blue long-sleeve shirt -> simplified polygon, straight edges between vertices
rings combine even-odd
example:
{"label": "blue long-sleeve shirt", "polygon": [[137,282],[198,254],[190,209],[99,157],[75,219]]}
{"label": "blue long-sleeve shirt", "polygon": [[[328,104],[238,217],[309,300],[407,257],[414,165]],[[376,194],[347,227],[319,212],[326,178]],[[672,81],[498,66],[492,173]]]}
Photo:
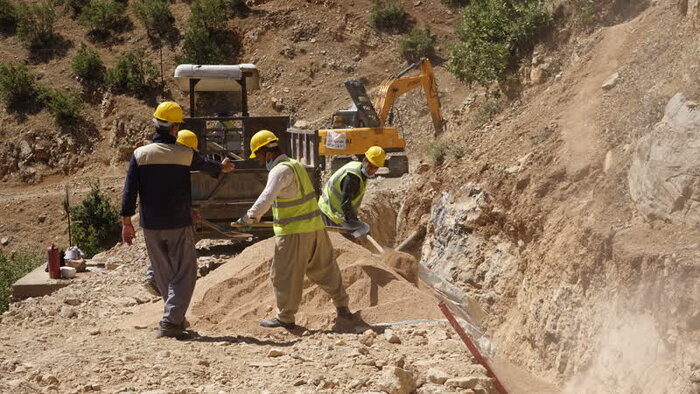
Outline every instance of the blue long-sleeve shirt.
{"label": "blue long-sleeve shirt", "polygon": [[175,136],[160,134],[155,134],[152,144],[137,148],[133,153],[126,176],[122,198],[121,216],[129,217],[135,214],[137,198],[138,196],[140,211],[140,227],[150,229],[167,229],[184,227],[191,225],[191,193],[190,170],[198,170],[206,172],[215,177],[219,175],[221,168],[221,164],[205,158],[185,146],[177,144]]}

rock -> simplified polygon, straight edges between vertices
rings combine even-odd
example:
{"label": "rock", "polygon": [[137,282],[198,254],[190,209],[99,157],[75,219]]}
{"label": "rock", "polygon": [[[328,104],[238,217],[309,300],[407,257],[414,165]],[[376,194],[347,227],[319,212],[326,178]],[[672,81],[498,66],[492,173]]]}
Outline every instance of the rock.
{"label": "rock", "polygon": [[166,358],[170,357],[170,352],[166,350],[165,350],[158,352],[156,355],[157,358]]}
{"label": "rock", "polygon": [[294,128],[305,129],[309,128],[309,124],[307,121],[303,120],[299,120],[294,123]]}
{"label": "rock", "polygon": [[348,344],[343,340],[341,339],[337,341],[334,344],[334,346],[345,346]]}
{"label": "rock", "polygon": [[37,219],[38,223],[44,223],[47,218],[47,214],[43,213],[44,214],[40,214]]}
{"label": "rock", "polygon": [[620,76],[618,72],[616,72],[608,77],[603,83],[601,87],[602,87],[603,90],[609,90],[616,86],[617,82],[618,84],[619,78]]}
{"label": "rock", "polygon": [[458,378],[453,378],[446,380],[445,385],[449,387],[459,388],[472,389],[476,388],[476,386],[480,384],[483,378],[475,377],[456,377]]}
{"label": "rock", "polygon": [[301,378],[294,381],[293,386],[298,387],[296,386],[301,386],[306,384],[306,380]]}
{"label": "rock", "polygon": [[0,238],[0,243],[2,246],[6,246],[11,242],[12,238],[8,236]]}
{"label": "rock", "polygon": [[651,219],[663,220],[678,224],[683,223],[694,226],[700,221],[700,211],[694,209],[700,190],[696,175],[700,170],[700,163],[696,160],[700,153],[700,111],[689,108],[686,99],[682,93],[677,93],[666,105],[664,117],[652,130],[641,138],[634,149],[628,173],[629,191],[632,199],[641,213]]}
{"label": "rock", "polygon": [[449,379],[449,375],[443,371],[439,369],[435,368],[431,368],[427,371],[426,376],[428,382],[439,384],[443,384]]}
{"label": "rock", "polygon": [[700,370],[696,370],[691,373],[689,378],[691,382],[698,384],[700,384]]}
{"label": "rock", "polygon": [[108,270],[114,270],[121,266],[122,265],[121,261],[115,259],[111,259],[105,263],[105,268]]}
{"label": "rock", "polygon": [[68,318],[68,319],[77,317],[77,313],[74,309],[69,306],[62,306],[59,313],[60,317]]}
{"label": "rock", "polygon": [[392,329],[388,329],[384,331],[384,336],[386,340],[390,343],[395,344],[400,344],[401,342],[400,338],[396,335]]}
{"label": "rock", "polygon": [[544,82],[546,78],[546,73],[544,69],[540,67],[533,67],[530,72],[530,82],[535,85],[538,85]]}
{"label": "rock", "polygon": [[267,357],[279,357],[285,355],[286,353],[279,349],[273,348],[272,349],[271,348],[267,354]]}
{"label": "rock", "polygon": [[407,394],[416,390],[416,384],[413,376],[409,371],[396,367],[388,366],[383,368],[380,378],[377,382],[377,386],[383,391],[390,394]]}
{"label": "rock", "polygon": [[20,156],[21,159],[25,160],[30,158],[33,152],[33,149],[29,142],[25,139],[22,139],[19,144]]}
{"label": "rock", "polygon": [[48,385],[55,385],[59,384],[59,381],[56,376],[49,374],[50,375],[45,375],[42,379],[43,382]]}
{"label": "rock", "polygon": [[370,330],[366,330],[363,334],[359,341],[362,344],[368,347],[372,346],[376,337],[376,333],[374,331]]}
{"label": "rock", "polygon": [[[417,394],[440,394],[452,392],[451,390],[446,389],[443,385],[431,384],[426,384],[417,389]],[[474,392],[471,390],[460,390],[460,394],[469,394]]]}

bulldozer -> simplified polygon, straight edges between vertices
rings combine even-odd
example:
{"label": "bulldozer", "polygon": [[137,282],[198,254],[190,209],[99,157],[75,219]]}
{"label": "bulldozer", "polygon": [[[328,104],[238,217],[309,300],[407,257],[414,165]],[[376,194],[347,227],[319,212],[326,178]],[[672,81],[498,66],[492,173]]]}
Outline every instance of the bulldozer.
{"label": "bulldozer", "polygon": [[[368,95],[363,82],[356,80],[345,81],[345,86],[353,102],[353,108],[346,110],[340,110],[333,113],[330,128],[318,130],[319,142],[319,155],[332,156],[330,167],[333,172],[351,160],[353,155],[361,157],[368,148],[375,145],[383,148],[386,152],[391,154],[385,165],[388,171],[385,175],[389,177],[398,177],[408,172],[408,159],[405,154],[406,141],[399,130],[392,126],[394,104],[396,99],[403,94],[419,87],[423,87],[436,135],[441,133],[444,121],[441,115],[439,98],[432,65],[426,57],[419,62],[414,63],[385,81],[379,88],[373,104]],[[419,75],[405,75],[416,69],[420,70]]]}

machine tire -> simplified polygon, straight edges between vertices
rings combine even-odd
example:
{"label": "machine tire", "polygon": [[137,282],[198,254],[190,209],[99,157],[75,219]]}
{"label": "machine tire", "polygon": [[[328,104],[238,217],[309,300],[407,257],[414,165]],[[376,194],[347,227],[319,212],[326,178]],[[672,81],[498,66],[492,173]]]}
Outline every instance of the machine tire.
{"label": "machine tire", "polygon": [[385,165],[389,171],[386,175],[386,177],[400,177],[404,174],[409,173],[409,165],[407,156],[403,155],[397,156],[392,156],[386,161]]}
{"label": "machine tire", "polygon": [[336,157],[331,158],[331,173],[334,173],[339,169],[348,163],[352,161],[352,157],[348,156],[340,156]]}

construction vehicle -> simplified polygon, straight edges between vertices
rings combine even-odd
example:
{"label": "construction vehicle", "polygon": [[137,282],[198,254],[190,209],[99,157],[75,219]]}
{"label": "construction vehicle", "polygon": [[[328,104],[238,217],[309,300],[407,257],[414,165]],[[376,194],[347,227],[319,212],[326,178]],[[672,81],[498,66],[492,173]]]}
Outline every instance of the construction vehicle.
{"label": "construction vehicle", "polygon": [[[413,64],[384,82],[379,89],[373,104],[368,96],[363,83],[357,80],[346,81],[345,86],[351,97],[354,105],[352,109],[336,111],[332,117],[332,128],[317,131],[320,138],[318,151],[320,155],[333,156],[330,167],[334,172],[352,159],[352,155],[360,156],[371,146],[379,146],[391,154],[385,165],[388,169],[388,176],[400,176],[408,171],[408,160],[405,154],[406,143],[401,133],[396,127],[392,127],[392,113],[395,101],[400,95],[419,87],[423,87],[436,135],[442,132],[443,122],[433,68],[429,60],[425,58]],[[405,75],[415,69],[420,69],[420,75]]]}
{"label": "construction vehicle", "polygon": [[[205,173],[191,171],[192,206],[198,211],[201,218],[195,229],[196,238],[247,238],[251,236],[232,231],[230,223],[244,215],[265,187],[268,171],[259,165],[257,159],[250,159],[250,140],[257,131],[264,129],[274,132],[279,139],[283,151],[304,164],[318,193],[321,185],[320,178],[326,160],[320,160],[318,153],[318,135],[313,131],[290,129],[290,116],[251,116],[248,107],[248,92],[260,89],[260,77],[256,66],[252,64],[226,65],[198,65],[184,64],[176,67],[174,77],[176,84],[184,91],[189,92],[189,114],[181,128],[190,130],[197,134],[199,153],[219,160],[225,157],[231,158],[236,166],[235,171],[214,178]],[[271,228],[255,228],[248,233],[261,238],[274,235]],[[262,220],[273,220],[269,211],[263,216]]]}

